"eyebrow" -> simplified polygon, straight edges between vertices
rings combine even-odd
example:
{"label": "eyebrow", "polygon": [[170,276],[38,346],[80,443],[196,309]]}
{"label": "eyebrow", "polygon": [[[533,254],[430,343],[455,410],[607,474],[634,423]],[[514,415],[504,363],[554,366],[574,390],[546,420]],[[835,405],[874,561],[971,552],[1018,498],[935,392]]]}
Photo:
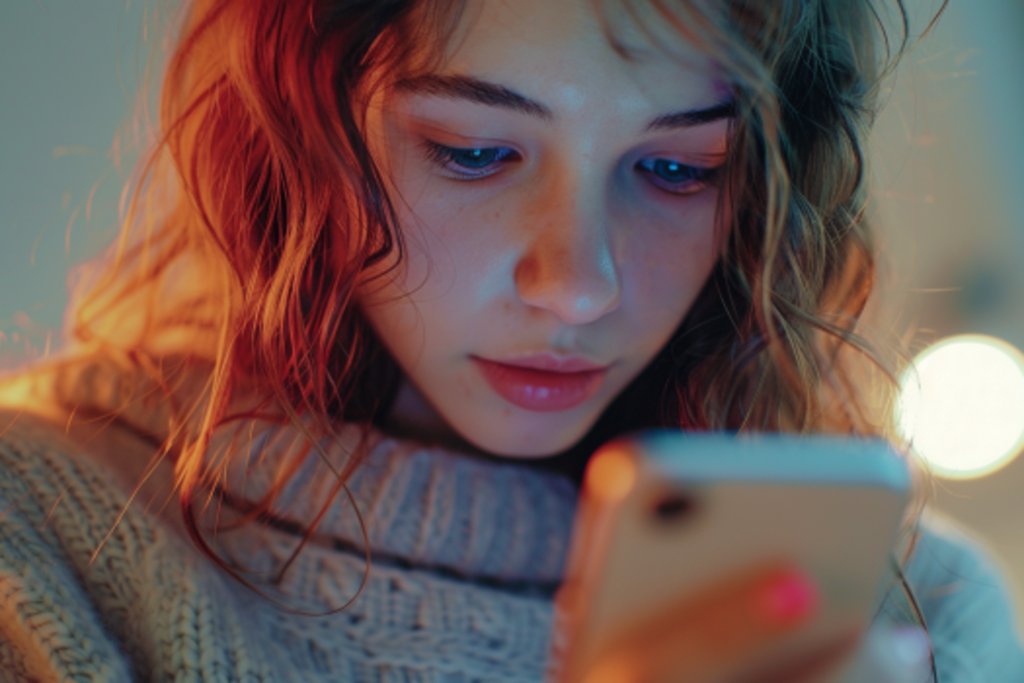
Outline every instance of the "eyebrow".
{"label": "eyebrow", "polygon": [[443,75],[429,74],[399,81],[396,88],[406,93],[431,95],[451,99],[460,99],[519,112],[545,120],[554,120],[554,113],[550,108],[503,86],[467,76],[457,75]]}
{"label": "eyebrow", "polygon": [[[504,86],[468,76],[428,74],[399,81],[396,86],[400,91],[411,94],[420,94],[445,98],[463,100],[513,111],[549,121],[555,118],[554,112],[544,104],[520,94]],[[683,129],[735,117],[736,113],[736,103],[730,99],[708,107],[672,113],[656,117],[643,128],[648,131]]]}
{"label": "eyebrow", "polygon": [[731,99],[709,107],[673,113],[657,117],[644,128],[649,131],[678,129],[711,123],[720,120],[734,118],[736,114],[736,103]]}

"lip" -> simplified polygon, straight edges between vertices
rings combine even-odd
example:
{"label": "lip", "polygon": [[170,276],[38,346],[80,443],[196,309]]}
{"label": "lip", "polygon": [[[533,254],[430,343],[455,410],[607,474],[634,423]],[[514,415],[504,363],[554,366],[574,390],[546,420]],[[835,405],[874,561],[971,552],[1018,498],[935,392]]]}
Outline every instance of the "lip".
{"label": "lip", "polygon": [[520,356],[503,359],[499,361],[488,361],[510,366],[562,373],[569,373],[599,371],[607,370],[608,365],[600,365],[578,357],[561,357],[551,353],[541,353],[525,356]]}
{"label": "lip", "polygon": [[507,401],[523,409],[540,412],[553,412],[571,409],[591,398],[598,391],[609,366],[602,366],[577,357],[563,358],[547,353],[511,358],[497,361],[471,356],[472,360],[492,389]]}

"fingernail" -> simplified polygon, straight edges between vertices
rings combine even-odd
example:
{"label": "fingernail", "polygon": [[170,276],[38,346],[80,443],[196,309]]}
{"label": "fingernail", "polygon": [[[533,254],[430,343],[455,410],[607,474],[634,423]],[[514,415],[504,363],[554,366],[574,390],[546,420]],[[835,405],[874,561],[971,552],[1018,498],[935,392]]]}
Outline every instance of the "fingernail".
{"label": "fingernail", "polygon": [[800,622],[816,610],[819,602],[819,594],[817,588],[811,579],[798,572],[788,572],[775,579],[759,592],[756,599],[756,606],[759,613],[766,622],[775,625],[782,625]]}
{"label": "fingernail", "polygon": [[892,648],[895,656],[899,659],[901,664],[909,666],[918,665],[928,659],[931,650],[929,640],[926,634],[922,629],[910,627],[902,627],[894,630],[892,634]]}

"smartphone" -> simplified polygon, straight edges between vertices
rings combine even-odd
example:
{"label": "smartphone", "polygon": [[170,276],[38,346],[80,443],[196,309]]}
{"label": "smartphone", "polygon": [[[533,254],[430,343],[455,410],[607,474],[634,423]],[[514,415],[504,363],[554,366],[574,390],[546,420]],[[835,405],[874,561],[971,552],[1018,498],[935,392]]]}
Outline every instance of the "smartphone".
{"label": "smartphone", "polygon": [[876,611],[909,498],[911,479],[904,459],[885,441],[820,436],[701,434],[652,432],[606,445],[594,455],[585,474],[565,578],[556,600],[555,679],[567,683],[580,682],[617,635],[714,582],[767,563],[781,562],[801,569],[815,580],[821,595],[821,607],[815,617],[772,650],[792,656],[856,625],[867,625]]}

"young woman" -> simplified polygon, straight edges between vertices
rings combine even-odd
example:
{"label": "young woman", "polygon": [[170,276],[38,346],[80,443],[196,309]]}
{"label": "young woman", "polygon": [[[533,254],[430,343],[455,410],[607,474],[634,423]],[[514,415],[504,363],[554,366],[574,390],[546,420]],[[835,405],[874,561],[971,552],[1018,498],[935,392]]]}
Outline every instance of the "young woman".
{"label": "young woman", "polygon": [[[141,168],[121,239],[105,257],[83,270],[68,324],[73,342],[58,359],[7,379],[0,459],[0,672],[4,680],[536,681],[553,669],[551,599],[561,577],[579,474],[592,450],[616,434],[643,427],[886,435],[886,384],[872,368],[881,361],[856,328],[873,282],[874,252],[866,212],[864,144],[882,77],[903,47],[904,8],[861,0],[197,0],[184,8],[166,73],[153,153]],[[902,592],[895,583],[877,622],[928,625],[939,681],[1024,681],[1024,660],[1001,582],[979,550],[959,536],[924,522],[908,528]],[[595,676],[603,680],[654,680],[671,666],[705,681],[812,616],[814,587],[799,572],[724,581],[698,603],[672,605]],[[812,676],[835,655],[828,650],[763,675],[765,681]]]}

